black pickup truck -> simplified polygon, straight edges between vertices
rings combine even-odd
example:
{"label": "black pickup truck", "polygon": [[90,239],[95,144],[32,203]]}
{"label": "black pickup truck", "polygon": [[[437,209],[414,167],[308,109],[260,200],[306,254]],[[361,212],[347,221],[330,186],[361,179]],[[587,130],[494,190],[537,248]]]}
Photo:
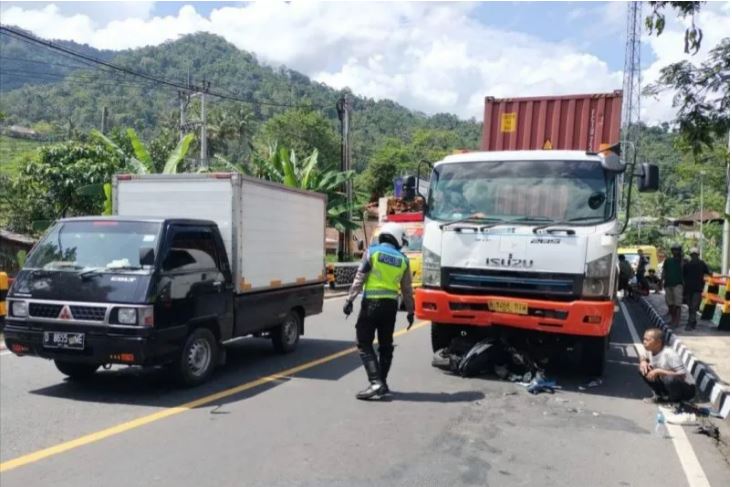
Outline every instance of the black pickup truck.
{"label": "black pickup truck", "polygon": [[183,385],[196,385],[205,381],[225,358],[224,341],[253,334],[271,337],[275,349],[281,353],[294,350],[304,329],[304,317],[322,312],[324,287],[322,282],[289,286],[248,293],[236,293],[229,260],[218,226],[212,221],[174,218],[135,218],[118,216],[70,218],[58,221],[34,248],[10,289],[7,298],[8,312],[4,334],[7,348],[17,355],[31,355],[53,360],[60,371],[73,379],[85,379],[105,364],[168,365]]}

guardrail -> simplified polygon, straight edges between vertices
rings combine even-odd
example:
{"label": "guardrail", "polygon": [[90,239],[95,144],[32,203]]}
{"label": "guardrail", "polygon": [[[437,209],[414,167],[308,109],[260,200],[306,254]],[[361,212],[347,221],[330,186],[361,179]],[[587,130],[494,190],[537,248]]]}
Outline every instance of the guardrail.
{"label": "guardrail", "polygon": [[4,272],[0,272],[0,332],[4,327],[5,319],[7,312],[7,307],[6,300],[7,294],[9,287],[9,279],[7,273]]}
{"label": "guardrail", "polygon": [[705,285],[701,307],[701,318],[710,321],[716,325],[718,330],[729,331],[730,303],[730,276],[717,275],[715,276],[709,276],[705,278]]}
{"label": "guardrail", "polygon": [[344,287],[350,287],[350,286],[355,278],[360,262],[350,262],[348,263],[344,263],[328,264],[326,268],[326,279],[331,289],[334,289]]}

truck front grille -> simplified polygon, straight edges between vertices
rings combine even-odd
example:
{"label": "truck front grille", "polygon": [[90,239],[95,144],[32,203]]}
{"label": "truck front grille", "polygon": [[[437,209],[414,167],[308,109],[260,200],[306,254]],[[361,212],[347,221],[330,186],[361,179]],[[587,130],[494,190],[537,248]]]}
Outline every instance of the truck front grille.
{"label": "truck front grille", "polygon": [[103,321],[105,317],[106,311],[106,307],[84,306],[69,306],[74,319],[80,320],[93,321]]}
{"label": "truck front grille", "polygon": [[31,302],[29,305],[29,315],[33,317],[44,318],[57,318],[61,311],[62,305],[57,304],[53,304],[37,303]]}
{"label": "truck front grille", "polygon": [[563,300],[577,299],[581,296],[583,275],[548,273],[524,272],[492,270],[449,268],[444,268],[442,278],[446,291],[458,294],[485,294],[510,296],[547,297]]}

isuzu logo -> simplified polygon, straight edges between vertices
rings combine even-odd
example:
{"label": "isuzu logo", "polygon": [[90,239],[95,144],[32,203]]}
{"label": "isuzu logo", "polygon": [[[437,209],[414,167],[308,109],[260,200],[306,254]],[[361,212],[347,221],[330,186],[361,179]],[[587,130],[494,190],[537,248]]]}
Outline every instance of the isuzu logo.
{"label": "isuzu logo", "polygon": [[525,268],[529,268],[533,267],[533,260],[521,259],[514,259],[511,253],[507,258],[489,258],[485,261],[487,265],[493,267]]}

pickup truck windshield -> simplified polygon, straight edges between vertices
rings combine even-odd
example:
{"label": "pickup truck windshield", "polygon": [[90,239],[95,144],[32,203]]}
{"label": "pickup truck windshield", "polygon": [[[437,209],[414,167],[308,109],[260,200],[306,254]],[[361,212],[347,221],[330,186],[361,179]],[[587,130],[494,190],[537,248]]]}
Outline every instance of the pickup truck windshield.
{"label": "pickup truck windshield", "polygon": [[157,249],[161,223],[102,220],[97,221],[74,221],[57,223],[45,236],[30,255],[25,265],[27,268],[76,271],[92,269],[109,271],[142,269],[139,259],[139,249],[143,247]]}
{"label": "pickup truck windshield", "polygon": [[614,177],[606,174],[598,162],[588,161],[561,161],[503,161],[445,164],[436,167],[432,175],[427,212],[429,218],[442,221],[450,221],[475,215],[488,219],[542,223],[561,222],[575,222],[579,224],[596,224],[610,219],[614,214]]}

